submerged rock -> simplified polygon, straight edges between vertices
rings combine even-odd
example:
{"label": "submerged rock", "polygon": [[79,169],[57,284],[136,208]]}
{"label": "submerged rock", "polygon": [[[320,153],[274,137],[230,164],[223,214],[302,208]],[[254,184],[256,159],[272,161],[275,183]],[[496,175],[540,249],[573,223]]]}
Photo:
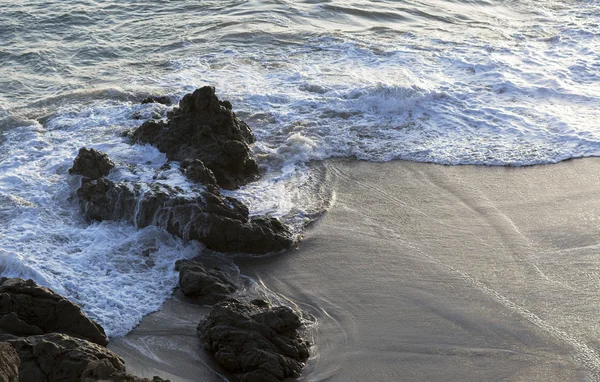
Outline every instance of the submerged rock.
{"label": "submerged rock", "polygon": [[217,362],[225,369],[235,374],[243,382],[277,382],[289,377],[298,377],[309,356],[308,343],[301,338],[298,329],[303,325],[300,319],[289,307],[260,307],[254,304],[246,304],[236,301],[226,301],[216,305],[211,312],[198,326],[198,334],[202,340],[207,351],[214,355]]}
{"label": "submerged rock", "polygon": [[96,150],[83,147],[80,149],[78,154],[74,161],[73,166],[69,171],[70,174],[78,174],[91,179],[98,179],[104,176],[106,176],[115,165],[109,158],[107,154]]}
{"label": "submerged rock", "polygon": [[166,96],[149,96],[142,100],[141,104],[157,103],[162,104],[168,106],[172,104],[172,102],[170,98]]}
{"label": "submerged rock", "polygon": [[14,349],[9,343],[5,342],[0,342],[0,382],[19,382],[19,373],[20,359],[17,353]]}
{"label": "submerged rock", "polygon": [[185,239],[197,240],[211,249],[223,252],[267,253],[288,248],[292,245],[293,241],[287,228],[275,218],[264,217],[258,218],[249,218],[247,208],[237,200],[222,195],[218,189],[208,187],[199,196],[182,195],[177,189],[161,183],[148,184],[115,182],[104,179],[93,180],[83,179],[81,188],[77,192],[87,217],[94,220],[126,220],[141,228],[151,225],[160,226],[172,234]]}
{"label": "submerged rock", "polygon": [[176,263],[176,269],[180,272],[179,283],[182,291],[185,296],[199,299],[205,302],[212,303],[220,301],[227,298],[238,289],[236,284],[232,281],[227,273],[217,268],[211,269],[198,262],[193,260],[181,260]]}
{"label": "submerged rock", "polygon": [[27,335],[56,332],[82,338],[103,346],[107,345],[108,339],[102,327],[98,324],[86,317],[78,306],[48,288],[39,286],[32,280],[25,280],[17,278],[10,278],[2,277],[0,281],[0,332],[16,335]]}
{"label": "submerged rock", "polygon": [[152,144],[167,155],[170,160],[183,161],[187,159],[202,161],[205,166],[212,171],[220,187],[228,189],[233,189],[257,179],[259,175],[258,167],[255,161],[251,158],[249,145],[255,141],[254,136],[246,123],[238,119],[232,111],[231,103],[227,101],[220,101],[215,94],[215,88],[206,86],[184,96],[178,107],[170,113],[168,122],[148,120],[131,133],[132,142]]}

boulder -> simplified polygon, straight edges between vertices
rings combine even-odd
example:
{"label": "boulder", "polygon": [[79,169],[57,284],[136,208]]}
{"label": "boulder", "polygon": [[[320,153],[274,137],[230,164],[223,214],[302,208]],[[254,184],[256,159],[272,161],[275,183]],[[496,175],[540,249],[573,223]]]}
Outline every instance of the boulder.
{"label": "boulder", "polygon": [[86,317],[78,306],[48,288],[39,286],[32,280],[25,280],[18,278],[10,278],[2,277],[0,281],[0,332],[18,335],[27,335],[58,332],[82,338],[103,346],[107,345],[108,339],[102,327],[98,324]]}
{"label": "boulder", "polygon": [[259,175],[259,170],[257,164],[251,156],[249,145],[255,141],[254,136],[246,123],[238,119],[232,109],[231,103],[227,101],[220,101],[215,94],[215,88],[206,86],[184,96],[176,109],[169,113],[167,122],[150,120],[144,123],[133,131],[130,135],[133,142],[140,143],[149,143],[165,153],[170,160],[183,161],[187,159],[202,161],[205,166],[212,171],[220,187],[227,189],[234,189],[257,179]]}
{"label": "boulder", "polygon": [[227,273],[218,268],[208,268],[199,262],[192,260],[179,260],[176,264],[176,269],[180,272],[179,283],[182,291],[185,296],[193,298],[209,303],[214,303],[225,299],[237,290],[236,284],[232,281]]}
{"label": "boulder", "polygon": [[288,248],[292,245],[293,240],[287,227],[273,217],[248,218],[248,209],[240,202],[230,197],[224,197],[215,187],[208,187],[196,196],[185,195],[175,188],[158,182],[149,184],[118,182],[102,179],[95,180],[83,179],[81,188],[77,192],[86,216],[90,219],[101,221],[106,220],[122,220],[130,222],[141,228],[151,225],[156,225],[166,229],[170,233],[185,239],[197,240],[213,250],[224,252],[268,253]]}
{"label": "boulder", "polygon": [[207,351],[211,353],[219,364],[226,370],[235,374],[240,381],[249,382],[273,382],[280,381],[286,378],[294,378],[300,376],[301,370],[309,356],[308,343],[301,338],[298,329],[303,325],[300,319],[290,308],[282,306],[276,307],[265,306],[261,307],[254,304],[246,304],[233,300],[218,303],[206,318],[198,325],[198,333]]}
{"label": "boulder", "polygon": [[14,349],[9,343],[5,342],[0,342],[0,382],[19,382],[19,373],[20,359],[17,353]]}
{"label": "boulder", "polygon": [[74,161],[73,166],[69,171],[70,174],[77,174],[92,179],[98,179],[104,176],[106,176],[115,165],[109,158],[107,154],[96,150],[83,147],[80,149],[78,154]]}
{"label": "boulder", "polygon": [[[127,374],[124,362],[120,357],[104,347],[88,341],[63,334],[54,333],[42,335],[25,337],[11,337],[3,336],[4,344],[9,344],[14,350],[20,359],[18,370],[19,381],[24,382],[113,381],[150,382],[146,379],[141,379]],[[153,381],[162,381],[159,377]]]}

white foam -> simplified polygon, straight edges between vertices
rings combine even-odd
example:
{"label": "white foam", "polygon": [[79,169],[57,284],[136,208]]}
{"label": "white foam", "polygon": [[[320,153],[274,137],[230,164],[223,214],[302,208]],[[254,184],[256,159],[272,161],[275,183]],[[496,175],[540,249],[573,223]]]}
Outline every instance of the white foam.
{"label": "white foam", "polygon": [[149,227],[139,230],[128,224],[117,222],[88,223],[83,220],[73,193],[79,185],[80,178],[66,173],[81,146],[93,147],[108,152],[120,167],[109,176],[115,180],[150,181],[155,175],[170,186],[182,186],[192,194],[198,191],[175,169],[163,171],[159,170],[167,158],[151,146],[129,145],[119,136],[124,127],[132,127],[138,122],[131,119],[132,113],[143,107],[129,104],[102,104],[77,112],[66,110],[49,120],[45,127],[35,124],[12,129],[5,134],[8,152],[0,159],[0,191],[2,220],[0,224],[0,271],[5,276],[30,278],[59,292],[82,306],[83,310],[101,324],[110,336],[121,336],[131,330],[143,316],[159,308],[175,287],[177,280],[174,264],[177,259],[194,257],[201,253],[203,247],[197,243],[185,243],[157,227]]}
{"label": "white foam", "polygon": [[[128,145],[118,134],[140,123],[130,116],[137,112],[145,118],[166,108],[161,105],[136,105],[125,102],[131,92],[149,87],[182,94],[205,84],[217,86],[219,97],[232,101],[235,111],[251,125],[259,141],[252,148],[265,175],[261,180],[229,194],[238,197],[248,204],[252,214],[272,214],[292,222],[298,234],[303,224],[326,203],[326,192],[321,193],[319,171],[309,171],[309,161],[337,157],[350,157],[372,161],[402,159],[450,164],[521,165],[551,163],[570,158],[600,155],[600,70],[597,53],[600,49],[600,15],[594,2],[580,2],[572,6],[559,6],[560,2],[509,2],[509,6],[476,2],[426,1],[407,5],[407,12],[414,6],[441,18],[423,17],[396,9],[392,2],[377,3],[389,15],[397,15],[402,22],[376,20],[369,2],[353,0],[351,14],[329,7],[341,2],[284,5],[290,17],[267,17],[274,44],[239,44],[239,35],[249,26],[261,39],[263,23],[252,23],[206,33],[209,45],[186,40],[179,56],[170,62],[170,74],[156,79],[148,72],[130,80],[131,89],[114,89],[115,101],[98,101],[103,96],[78,102],[79,96],[67,98],[72,104],[56,111],[44,126],[11,116],[10,109],[0,108],[0,128],[19,126],[6,132],[0,151],[0,263],[6,274],[31,277],[76,300],[113,335],[124,335],[145,314],[157,308],[168,295],[176,279],[171,265],[176,258],[191,256],[201,249],[195,244],[185,244],[155,228],[138,229],[117,222],[88,225],[82,221],[75,200],[69,200],[79,180],[66,174],[79,148],[84,145],[106,151],[120,168],[109,175],[112,180],[151,181],[158,179],[194,196],[198,191],[176,168],[160,170],[167,158],[152,146]],[[315,36],[313,20],[323,31]]]}

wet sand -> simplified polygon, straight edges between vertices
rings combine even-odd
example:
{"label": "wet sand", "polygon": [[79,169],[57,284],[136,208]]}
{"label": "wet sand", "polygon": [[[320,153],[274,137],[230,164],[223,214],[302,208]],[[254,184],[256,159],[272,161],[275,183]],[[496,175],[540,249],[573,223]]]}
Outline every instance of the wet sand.
{"label": "wet sand", "polygon": [[[318,320],[313,354],[305,373],[306,381],[471,381],[494,380],[519,381],[567,381],[600,380],[600,159],[586,159],[526,168],[446,166],[398,161],[380,164],[351,161],[328,161],[328,182],[335,192],[332,206],[319,222],[308,229],[300,248],[277,257],[241,262],[241,270],[315,315]],[[163,311],[149,316],[127,338],[113,341],[110,347],[126,358],[130,370],[146,375],[160,374],[175,381],[220,380],[218,375],[210,371],[210,359],[200,351],[194,328],[203,311],[171,300]]]}

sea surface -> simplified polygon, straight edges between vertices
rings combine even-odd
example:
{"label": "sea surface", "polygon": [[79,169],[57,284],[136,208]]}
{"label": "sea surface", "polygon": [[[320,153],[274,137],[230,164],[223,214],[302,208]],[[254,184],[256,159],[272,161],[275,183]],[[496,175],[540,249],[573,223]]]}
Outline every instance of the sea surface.
{"label": "sea surface", "polygon": [[[77,302],[114,337],[124,336],[147,314],[160,308],[177,283],[174,260],[193,257],[203,250],[200,244],[180,240],[157,228],[138,229],[122,222],[87,223],[83,218],[73,195],[80,181],[66,172],[82,145],[107,152],[120,168],[109,176],[115,180],[150,181],[167,158],[153,147],[128,144],[120,134],[168,108],[159,104],[140,105],[147,95],[168,95],[175,101],[202,85],[214,85],[220,98],[231,100],[237,115],[249,123],[258,138],[253,148],[265,178],[230,194],[247,202],[253,214],[273,214],[291,224],[297,234],[328,205],[330,196],[317,161],[338,156],[378,162],[399,159],[455,165],[464,164],[515,166],[555,163],[566,159],[600,155],[600,3],[595,0],[403,0],[306,0],[302,1],[264,0],[80,1],[0,0],[0,271],[3,276],[30,277]],[[175,169],[160,180],[191,191],[190,183]]]}

